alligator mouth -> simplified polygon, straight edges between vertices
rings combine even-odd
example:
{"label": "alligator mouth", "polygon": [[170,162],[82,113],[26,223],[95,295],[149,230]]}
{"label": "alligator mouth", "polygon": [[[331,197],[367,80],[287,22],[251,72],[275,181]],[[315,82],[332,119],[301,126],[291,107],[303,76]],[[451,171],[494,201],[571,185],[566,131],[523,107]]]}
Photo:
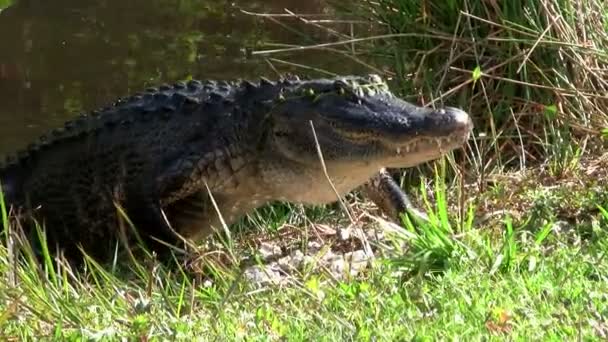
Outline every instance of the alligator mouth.
{"label": "alligator mouth", "polygon": [[460,109],[448,107],[437,110],[442,115],[437,118],[438,123],[437,126],[447,128],[451,133],[444,135],[421,135],[405,143],[392,142],[387,145],[392,147],[388,149],[394,152],[397,160],[407,164],[414,162],[420,163],[432,159],[437,158],[455,149],[462,147],[468,139],[473,129],[473,124],[468,114]]}
{"label": "alligator mouth", "polygon": [[453,135],[445,137],[423,137],[415,140],[404,145],[398,146],[395,149],[396,155],[407,157],[410,153],[427,152],[434,152],[442,154],[448,152],[453,149],[462,146],[466,140],[466,136],[458,135]]}
{"label": "alligator mouth", "polygon": [[438,158],[447,153],[455,149],[462,147],[468,138],[470,133],[461,134],[453,134],[442,137],[419,137],[414,140],[404,144],[389,144],[386,148],[389,153],[387,167],[409,167]]}

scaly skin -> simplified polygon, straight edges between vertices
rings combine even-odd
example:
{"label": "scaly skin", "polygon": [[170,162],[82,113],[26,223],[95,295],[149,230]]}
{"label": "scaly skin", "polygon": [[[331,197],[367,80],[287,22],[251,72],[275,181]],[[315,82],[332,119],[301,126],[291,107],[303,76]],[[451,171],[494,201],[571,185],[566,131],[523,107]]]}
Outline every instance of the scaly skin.
{"label": "scaly skin", "polygon": [[[92,257],[107,257],[118,234],[119,219],[114,203],[121,205],[145,242],[155,238],[174,243],[179,241],[174,232],[187,239],[200,240],[221,227],[220,217],[209,199],[211,194],[226,224],[230,224],[254,209],[272,201],[284,201],[307,204],[321,204],[335,202],[337,198],[324,173],[317,149],[317,141],[330,178],[340,196],[359,188],[393,219],[409,205],[407,197],[383,168],[407,168],[436,158],[464,144],[472,128],[471,120],[465,112],[454,108],[431,109],[414,106],[394,96],[380,78],[374,75],[367,77],[348,76],[335,79],[300,80],[295,78],[273,82],[263,79],[259,83],[241,82],[194,81],[163,86],[117,101],[114,105],[81,117],[34,144],[0,169],[0,178],[8,202],[44,223],[51,243],[59,245],[68,256],[75,256],[77,246],[82,246]],[[163,249],[154,243],[152,248]]]}

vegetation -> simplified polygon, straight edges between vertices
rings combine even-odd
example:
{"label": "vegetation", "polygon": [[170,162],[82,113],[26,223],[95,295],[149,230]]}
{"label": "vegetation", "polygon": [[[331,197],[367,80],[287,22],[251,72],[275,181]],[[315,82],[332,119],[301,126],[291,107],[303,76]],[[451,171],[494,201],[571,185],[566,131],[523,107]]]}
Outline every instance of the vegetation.
{"label": "vegetation", "polygon": [[373,9],[373,17],[385,25],[390,33],[405,34],[376,45],[376,54],[392,65],[395,76],[404,93],[417,95],[420,102],[456,104],[466,107],[476,118],[478,132],[488,132],[488,140],[476,140],[480,144],[477,158],[485,170],[510,166],[538,165],[544,160],[552,160],[550,167],[555,167],[556,172],[566,171],[586,150],[593,150],[602,147],[588,141],[599,136],[601,129],[606,126],[608,98],[606,94],[606,73],[608,62],[608,14],[603,2],[585,1],[511,1],[502,3],[461,0],[447,3],[379,0],[381,1],[363,1],[366,10]]}
{"label": "vegetation", "polygon": [[11,6],[12,2],[12,0],[0,0],[0,10],[5,8]]}
{"label": "vegetation", "polygon": [[[100,266],[90,262],[82,273],[46,255],[39,266],[18,234],[6,234],[0,253],[0,335],[4,339],[76,339],[113,340],[122,337],[144,340],[176,339],[327,340],[428,340],[449,339],[602,340],[608,338],[608,159],[603,153],[607,119],[608,5],[598,0],[572,1],[521,0],[500,2],[465,0],[439,1],[377,0],[357,2],[328,15],[345,20],[310,21],[311,17],[264,17],[294,31],[293,20],[304,21],[296,35],[306,35],[306,48],[269,41],[252,52],[275,70],[300,68],[313,75],[337,72],[307,57],[307,65],[299,59],[304,51],[321,51],[393,78],[393,85],[409,100],[419,103],[444,103],[464,108],[475,117],[476,133],[465,150],[404,175],[405,184],[430,215],[430,223],[412,223],[405,217],[401,228],[382,220],[368,204],[351,195],[346,200],[350,217],[337,206],[306,208],[283,204],[264,208],[237,225],[232,236],[218,236],[217,243],[204,249],[187,264],[160,264],[153,259]],[[385,239],[361,242],[348,248],[372,247],[375,257],[369,266],[354,276],[339,277],[320,266],[323,252],[346,248],[336,239],[326,238],[322,233],[336,227],[364,228],[385,235]],[[274,240],[307,253],[311,240],[322,244],[305,267],[276,284],[258,284],[243,275],[246,263],[265,263],[260,254],[260,240]],[[10,231],[18,230],[3,213],[3,224]],[[27,257],[17,258],[19,250]]]}

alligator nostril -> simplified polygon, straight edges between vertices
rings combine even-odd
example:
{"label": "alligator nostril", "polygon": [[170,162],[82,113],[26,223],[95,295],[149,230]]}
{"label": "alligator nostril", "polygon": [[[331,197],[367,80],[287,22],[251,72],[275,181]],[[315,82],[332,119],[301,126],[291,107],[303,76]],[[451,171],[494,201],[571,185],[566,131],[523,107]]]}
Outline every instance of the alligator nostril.
{"label": "alligator nostril", "polygon": [[452,107],[446,107],[445,110],[449,112],[455,122],[456,122],[463,125],[463,126],[472,127],[473,125],[472,121],[468,113],[460,109]]}

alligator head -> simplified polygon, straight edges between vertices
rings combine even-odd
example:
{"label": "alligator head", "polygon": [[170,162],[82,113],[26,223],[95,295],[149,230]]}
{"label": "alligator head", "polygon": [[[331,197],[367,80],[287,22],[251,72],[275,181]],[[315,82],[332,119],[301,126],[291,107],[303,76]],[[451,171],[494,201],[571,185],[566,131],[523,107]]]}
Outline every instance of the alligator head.
{"label": "alligator head", "polygon": [[[284,187],[276,190],[283,192],[285,199],[313,203],[335,200],[335,194],[317,190],[321,187],[327,188],[327,182],[323,175],[317,146],[320,148],[327,171],[341,195],[357,187],[383,167],[398,168],[411,167],[435,159],[452,150],[461,147],[468,138],[473,126],[471,119],[467,113],[459,109],[448,107],[437,109],[419,107],[396,97],[380,77],[372,75],[365,77],[352,76],[344,78],[291,82],[289,86],[284,87],[266,116],[269,125],[265,135],[263,166],[269,180],[288,177],[295,182],[300,182],[300,186]],[[289,181],[285,179],[282,186]],[[293,177],[284,175],[298,175]]]}

